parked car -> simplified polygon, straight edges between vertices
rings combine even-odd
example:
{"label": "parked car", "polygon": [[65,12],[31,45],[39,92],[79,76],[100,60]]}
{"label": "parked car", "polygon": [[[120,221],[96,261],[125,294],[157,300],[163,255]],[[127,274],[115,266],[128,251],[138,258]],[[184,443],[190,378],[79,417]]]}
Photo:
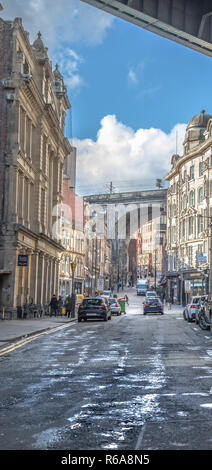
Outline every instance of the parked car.
{"label": "parked car", "polygon": [[108,299],[110,306],[111,311],[112,315],[113,313],[119,315],[121,315],[121,308],[117,300],[117,298],[110,298]]}
{"label": "parked car", "polygon": [[196,314],[198,318],[198,322],[201,329],[206,330],[212,330],[212,300],[211,295],[209,296],[205,296],[206,298],[202,300],[199,306],[197,314]]}
{"label": "parked car", "polygon": [[187,304],[183,311],[183,316],[186,321],[190,322],[196,319],[196,313],[199,307],[201,299],[201,296],[193,296],[190,303]]}
{"label": "parked car", "polygon": [[107,291],[103,291],[103,294],[102,292],[101,297],[108,298],[108,300],[111,296],[111,291],[109,290]]}
{"label": "parked car", "polygon": [[157,296],[155,291],[147,291],[146,294],[146,298],[154,297],[158,297]]}
{"label": "parked car", "polygon": [[158,313],[163,314],[163,305],[159,297],[151,297],[145,300],[147,301],[144,304],[143,310],[143,314],[146,315],[148,313]]}
{"label": "parked car", "polygon": [[87,321],[87,319],[93,319],[91,318],[99,319],[103,319],[104,321],[111,320],[112,314],[111,316],[111,311],[110,306],[107,300],[102,298],[103,297],[89,297],[84,299],[82,303],[79,305],[78,312],[78,322],[81,322],[81,320]]}

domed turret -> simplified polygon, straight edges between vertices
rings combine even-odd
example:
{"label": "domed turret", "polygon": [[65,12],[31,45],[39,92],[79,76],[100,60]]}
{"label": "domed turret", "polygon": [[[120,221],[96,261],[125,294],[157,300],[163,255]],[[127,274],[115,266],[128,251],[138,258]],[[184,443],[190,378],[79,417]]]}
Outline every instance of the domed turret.
{"label": "domed turret", "polygon": [[45,52],[45,47],[43,42],[41,38],[41,34],[42,33],[38,32],[37,39],[35,40],[33,44],[33,48],[40,52]]}
{"label": "domed turret", "polygon": [[187,126],[187,130],[195,127],[196,128],[203,128],[205,129],[209,120],[212,116],[208,114],[205,113],[205,110],[202,110],[200,114],[194,116],[189,122]]}
{"label": "domed turret", "polygon": [[194,148],[199,145],[204,141],[204,133],[207,127],[208,122],[212,117],[211,115],[205,113],[205,110],[202,110],[200,113],[192,117],[187,126],[186,131],[185,137],[183,145],[184,145],[184,153],[186,154]]}

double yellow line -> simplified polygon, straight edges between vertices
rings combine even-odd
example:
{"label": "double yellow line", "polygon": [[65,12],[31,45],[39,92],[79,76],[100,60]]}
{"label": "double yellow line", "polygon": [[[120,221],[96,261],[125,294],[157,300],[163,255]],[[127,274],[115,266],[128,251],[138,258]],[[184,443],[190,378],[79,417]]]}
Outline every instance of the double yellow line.
{"label": "double yellow line", "polygon": [[29,337],[27,337],[15,343],[12,343],[11,345],[1,348],[0,349],[0,356],[2,356],[11,352],[31,342],[36,340],[42,336],[47,335],[53,332],[61,330],[67,328],[71,326],[70,323],[65,325],[64,325],[47,330]]}

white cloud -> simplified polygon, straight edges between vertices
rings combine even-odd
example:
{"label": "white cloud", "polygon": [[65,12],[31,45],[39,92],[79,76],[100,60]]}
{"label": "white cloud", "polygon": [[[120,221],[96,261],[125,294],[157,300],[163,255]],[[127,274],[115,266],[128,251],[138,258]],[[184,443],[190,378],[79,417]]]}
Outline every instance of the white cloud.
{"label": "white cloud", "polygon": [[134,70],[131,68],[128,73],[128,78],[129,82],[133,84],[133,85],[137,85],[138,83],[138,79]]}
{"label": "white cloud", "polygon": [[78,0],[1,0],[4,9],[0,16],[6,19],[12,19],[15,17],[19,17],[23,18],[24,28],[30,32],[31,38],[34,38],[35,34],[40,30],[42,33],[47,47],[57,47],[59,41],[84,41],[88,44],[98,44],[102,42],[105,36],[107,29],[110,28],[114,20],[113,16],[98,9],[92,7]]}
{"label": "white cloud", "polygon": [[[43,40],[48,49],[50,59],[55,62],[59,62],[58,56],[65,55],[67,63],[65,73],[65,80],[68,86],[80,87],[84,83],[78,71],[74,70],[74,66],[79,65],[78,55],[75,50],[78,44],[85,44],[88,46],[94,46],[103,42],[107,31],[112,25],[114,20],[113,16],[78,0],[1,0],[4,9],[1,15],[4,19],[11,20],[17,17],[21,17],[23,21],[23,26],[25,30],[29,31],[31,43],[35,39],[38,31],[41,31]],[[68,56],[71,48],[73,54]]]}
{"label": "white cloud", "polygon": [[133,186],[138,186],[154,187],[156,178],[163,178],[170,168],[171,157],[176,151],[176,132],[178,136],[178,153],[182,153],[182,144],[186,128],[186,124],[177,124],[168,134],[159,129],[154,128],[144,129],[141,128],[136,131],[120,122],[118,122],[115,115],[107,115],[101,121],[101,125],[95,141],[88,139],[81,140],[75,139],[74,144],[77,148],[77,160],[78,192],[87,193],[95,192],[97,188],[104,192],[104,185],[106,182],[113,181],[115,185],[123,191],[126,187],[128,181],[133,182]]}
{"label": "white cloud", "polygon": [[83,58],[74,51],[75,50],[67,48],[65,49],[61,48],[56,50],[54,56],[55,62],[57,62],[60,70],[64,77],[65,83],[71,91],[78,90],[84,85],[84,81],[79,72],[80,64],[83,63]]}

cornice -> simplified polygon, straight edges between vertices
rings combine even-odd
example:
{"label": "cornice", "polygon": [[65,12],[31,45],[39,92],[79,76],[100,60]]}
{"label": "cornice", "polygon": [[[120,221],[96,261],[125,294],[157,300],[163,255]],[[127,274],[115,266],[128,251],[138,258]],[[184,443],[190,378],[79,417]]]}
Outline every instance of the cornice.
{"label": "cornice", "polygon": [[164,178],[164,179],[168,181],[172,179],[175,176],[179,174],[179,170],[182,165],[187,162],[191,160],[195,157],[199,156],[200,153],[205,151],[209,147],[212,145],[212,137],[208,138],[203,144],[199,145],[197,148],[185,155],[181,157],[180,158],[176,163],[176,164],[175,168],[168,173]]}

